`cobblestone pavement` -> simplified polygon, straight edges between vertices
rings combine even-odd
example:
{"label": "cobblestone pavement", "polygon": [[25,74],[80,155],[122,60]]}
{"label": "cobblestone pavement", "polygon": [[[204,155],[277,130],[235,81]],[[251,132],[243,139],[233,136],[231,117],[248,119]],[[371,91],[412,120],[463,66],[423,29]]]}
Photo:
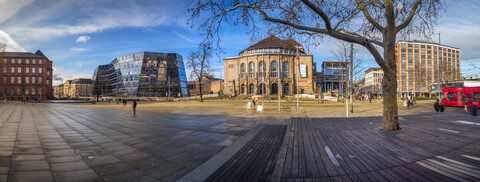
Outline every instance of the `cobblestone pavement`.
{"label": "cobblestone pavement", "polygon": [[0,104],[0,181],[175,181],[206,161],[259,123],[277,122],[287,122],[285,120],[268,116],[250,117],[235,117],[228,115],[195,114],[182,111],[173,112],[151,111],[137,111],[137,115],[133,117],[130,107],[104,107],[88,105],[58,104],[11,104]]}

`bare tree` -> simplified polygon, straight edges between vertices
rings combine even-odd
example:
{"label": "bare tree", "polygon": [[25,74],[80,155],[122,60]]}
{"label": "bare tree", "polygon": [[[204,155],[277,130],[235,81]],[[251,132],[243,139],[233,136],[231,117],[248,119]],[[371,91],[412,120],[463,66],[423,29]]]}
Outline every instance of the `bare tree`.
{"label": "bare tree", "polygon": [[187,66],[193,70],[190,74],[190,78],[192,79],[197,78],[199,87],[200,95],[200,102],[203,102],[202,80],[204,76],[210,76],[212,72],[212,70],[210,66],[210,59],[212,56],[211,51],[211,47],[209,43],[201,43],[198,50],[190,52],[187,61]]}
{"label": "bare tree", "polygon": [[[365,62],[362,55],[359,53],[359,49],[354,47],[352,54],[353,54],[353,61],[352,68],[348,68],[353,70],[347,74],[352,74],[352,79],[354,80],[347,79],[351,82],[357,81],[361,79],[362,79],[362,73],[364,73],[366,69],[366,67],[364,67]],[[350,43],[349,43],[342,41],[336,44],[335,49],[331,50],[332,54],[334,54],[334,55],[338,61],[345,62],[350,62]],[[344,88],[348,88],[347,82],[344,82]],[[346,66],[350,67],[350,64],[346,64]]]}
{"label": "bare tree", "polygon": [[[235,25],[240,24],[246,26],[249,32],[254,35],[262,29],[258,27],[257,21],[264,22],[268,28],[269,33],[278,34],[289,37],[293,37],[310,42],[317,43],[325,35],[363,46],[370,52],[379,66],[384,70],[385,74],[382,84],[384,95],[383,122],[382,129],[387,130],[396,130],[400,129],[398,118],[398,109],[396,95],[397,87],[395,53],[395,43],[398,34],[405,36],[414,33],[421,35],[430,35],[433,31],[433,26],[438,19],[440,10],[444,9],[444,3],[440,3],[439,0],[357,0],[353,1],[341,0],[293,0],[289,1],[275,0],[194,0],[188,11],[191,15],[190,23],[201,19],[199,29],[204,31],[206,40],[216,42],[217,48],[220,44],[220,31],[223,23],[229,23]],[[381,53],[383,48],[383,56]]]}

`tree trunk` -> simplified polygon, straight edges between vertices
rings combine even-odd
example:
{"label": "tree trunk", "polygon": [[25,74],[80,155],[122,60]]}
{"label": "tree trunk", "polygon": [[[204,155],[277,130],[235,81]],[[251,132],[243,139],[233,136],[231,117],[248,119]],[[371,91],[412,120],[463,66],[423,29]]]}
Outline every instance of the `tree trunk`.
{"label": "tree trunk", "polygon": [[[397,81],[394,79],[390,79],[384,78],[382,82],[383,92],[384,97],[383,112],[383,122],[382,126],[383,130],[390,131],[395,130],[399,130],[400,128],[398,117],[398,108],[396,94],[397,85]],[[386,74],[390,74],[391,77],[395,78],[396,74],[394,73],[384,73]]]}
{"label": "tree trunk", "polygon": [[200,76],[199,79],[199,84],[200,98],[200,102],[203,102],[203,99],[202,94],[203,96],[202,89],[202,76]]}

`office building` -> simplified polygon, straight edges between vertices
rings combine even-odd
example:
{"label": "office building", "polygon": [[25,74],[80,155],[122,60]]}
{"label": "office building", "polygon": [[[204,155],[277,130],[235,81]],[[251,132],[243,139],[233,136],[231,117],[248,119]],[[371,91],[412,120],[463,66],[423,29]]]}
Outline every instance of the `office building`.
{"label": "office building", "polygon": [[396,46],[396,55],[398,91],[399,95],[408,93],[411,94],[427,96],[431,91],[432,85],[435,83],[444,83],[459,80],[461,76],[461,68],[460,64],[461,54],[460,49],[453,47],[430,42],[412,41],[399,41]]}
{"label": "office building", "polygon": [[174,53],[140,52],[140,53],[131,54],[115,58],[111,63],[104,65],[100,65],[95,71],[93,77],[94,86],[93,90],[94,96],[123,97],[150,96],[155,97],[178,96],[184,96],[188,95],[187,80],[182,56],[178,54]]}
{"label": "office building", "polygon": [[382,69],[380,68],[371,68],[367,70],[366,69],[364,80],[365,78],[364,85],[364,90],[367,92],[365,93],[370,95],[373,94],[375,95],[382,94],[382,82],[384,75],[384,73]]}

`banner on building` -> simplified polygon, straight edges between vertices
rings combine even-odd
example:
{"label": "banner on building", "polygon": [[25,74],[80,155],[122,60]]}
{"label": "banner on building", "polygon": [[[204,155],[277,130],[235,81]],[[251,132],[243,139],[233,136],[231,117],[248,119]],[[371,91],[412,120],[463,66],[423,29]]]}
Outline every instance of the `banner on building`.
{"label": "banner on building", "polygon": [[303,78],[307,77],[307,72],[306,65],[302,64],[301,66],[300,64],[300,76]]}

